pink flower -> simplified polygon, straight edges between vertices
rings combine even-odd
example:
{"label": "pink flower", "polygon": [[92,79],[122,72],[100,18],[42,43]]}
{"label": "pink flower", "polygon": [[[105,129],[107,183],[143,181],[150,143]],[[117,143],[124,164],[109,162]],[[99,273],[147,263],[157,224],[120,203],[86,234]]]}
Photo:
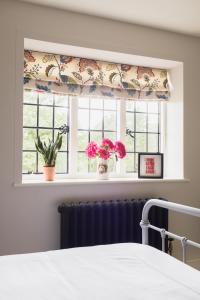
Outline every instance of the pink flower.
{"label": "pink flower", "polygon": [[109,151],[110,150],[113,150],[114,149],[114,145],[112,141],[110,139],[106,138],[104,138],[102,142],[102,147],[107,147]]}
{"label": "pink flower", "polygon": [[87,147],[85,153],[86,151],[86,155],[89,157],[87,158],[95,158],[97,154],[98,147],[96,143],[94,142],[90,142]]}
{"label": "pink flower", "polygon": [[104,160],[108,160],[114,153],[117,161],[119,159],[117,158],[123,159],[126,155],[126,151],[125,147],[123,143],[119,141],[116,141],[114,145],[110,139],[106,138],[102,140],[102,142],[100,147],[98,147],[97,143],[93,141],[89,143],[85,151],[86,154],[89,159],[91,159],[97,157],[97,156]]}
{"label": "pink flower", "polygon": [[110,152],[108,150],[101,148],[99,148],[98,153],[100,157],[101,158],[105,160],[109,159],[110,157]]}
{"label": "pink flower", "polygon": [[117,152],[117,157],[121,159],[123,159],[126,155],[126,151],[125,147],[123,143],[119,141],[116,141],[115,144],[115,152]]}

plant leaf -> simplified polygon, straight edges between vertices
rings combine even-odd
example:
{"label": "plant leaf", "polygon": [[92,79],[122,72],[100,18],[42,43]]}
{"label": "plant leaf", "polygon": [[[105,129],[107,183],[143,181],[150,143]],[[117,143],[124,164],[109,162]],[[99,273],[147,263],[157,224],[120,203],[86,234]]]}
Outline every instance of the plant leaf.
{"label": "plant leaf", "polygon": [[168,85],[168,80],[166,78],[163,83],[163,85],[166,89]]}
{"label": "plant leaf", "polygon": [[52,64],[51,64],[47,66],[45,72],[46,76],[48,77],[52,75],[52,73],[56,66]]}
{"label": "plant leaf", "polygon": [[109,77],[110,84],[111,83],[113,83],[113,80],[116,75],[118,75],[118,73],[114,72],[112,72]]}
{"label": "plant leaf", "polygon": [[48,143],[44,142],[42,142],[39,136],[36,138],[35,142],[35,146],[37,151],[42,154],[44,161],[46,166],[55,166],[58,151],[61,149],[62,143],[62,134],[58,133],[56,138],[54,143],[53,140],[48,139]]}
{"label": "plant leaf", "polygon": [[77,84],[77,83],[72,77],[68,76],[68,84]]}
{"label": "plant leaf", "polygon": [[76,78],[81,81],[82,80],[82,76],[80,74],[76,72],[72,72],[72,73],[74,76]]}

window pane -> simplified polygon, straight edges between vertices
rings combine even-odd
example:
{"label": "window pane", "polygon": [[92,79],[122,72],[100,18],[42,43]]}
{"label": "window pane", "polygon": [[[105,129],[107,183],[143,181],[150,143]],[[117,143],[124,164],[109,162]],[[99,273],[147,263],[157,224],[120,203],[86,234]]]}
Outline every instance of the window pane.
{"label": "window pane", "polygon": [[133,112],[134,111],[135,103],[134,101],[127,100],[126,103],[126,111],[132,111]]}
{"label": "window pane", "polygon": [[[128,153],[126,159],[125,157],[126,172],[137,172],[138,160],[138,156],[136,152],[157,152],[159,148],[158,130],[159,118],[160,103],[139,101],[134,102],[126,100],[126,128],[132,130],[135,137],[133,140],[130,136],[126,136],[126,149]],[[135,150],[134,147],[134,141],[135,143]],[[135,118],[135,124],[133,123]],[[148,138],[148,144],[146,143]],[[135,171],[134,168],[134,163],[135,165]],[[146,123],[148,119],[148,124]],[[157,134],[152,134],[156,132]]]}
{"label": "window pane", "polygon": [[90,129],[102,130],[103,113],[103,112],[99,110],[91,110],[90,117]]}
{"label": "window pane", "polygon": [[[99,146],[103,138],[110,138],[114,142],[117,136],[117,111],[117,100],[108,100],[97,98],[90,98],[89,103],[86,98],[84,100],[79,98],[79,107],[78,118],[78,153],[78,163],[77,168],[79,173],[87,173],[96,172],[97,166],[96,160],[88,160],[84,152],[86,148],[89,141],[95,141]],[[110,161],[111,169],[113,162]],[[85,106],[85,109],[81,108]]]}
{"label": "window pane", "polygon": [[79,109],[78,114],[78,128],[81,129],[87,129],[88,131],[89,127],[89,110],[87,110]]}
{"label": "window pane", "polygon": [[103,100],[99,98],[92,98],[94,99],[90,99],[90,108],[93,109],[103,109]]}
{"label": "window pane", "polygon": [[68,124],[68,109],[65,108],[55,107],[55,122],[54,126],[58,128],[63,125],[66,124]]}
{"label": "window pane", "polygon": [[108,161],[108,167],[109,173],[116,172],[116,164],[117,164],[116,160],[114,156],[112,156]]}
{"label": "window pane", "polygon": [[44,160],[41,154],[39,152],[38,157],[38,171],[39,173],[43,173],[43,167],[45,163],[44,164]]}
{"label": "window pane", "polygon": [[36,172],[36,152],[23,152],[23,173],[32,173]]}
{"label": "window pane", "polygon": [[146,112],[147,110],[147,103],[143,101],[144,102],[140,101],[137,101],[136,104],[136,112]]}
{"label": "window pane", "polygon": [[37,93],[29,91],[24,91],[24,103],[37,104]]}
{"label": "window pane", "polygon": [[78,100],[78,107],[81,108],[89,108],[89,98],[81,97],[79,97]]}
{"label": "window pane", "polygon": [[46,105],[53,105],[53,94],[47,93],[39,93],[39,104]]}
{"label": "window pane", "polygon": [[140,133],[136,133],[136,151],[139,152],[145,152],[147,151],[146,146],[146,134]]}
{"label": "window pane", "polygon": [[134,146],[134,138],[133,138],[128,135],[126,135],[125,139],[125,143],[126,151],[129,152],[134,152],[135,151]]}
{"label": "window pane", "polygon": [[104,109],[107,110],[116,110],[117,106],[117,100],[106,99],[105,101],[104,99]]}
{"label": "window pane", "polygon": [[159,104],[156,102],[149,102],[148,105],[148,112],[151,113],[158,113],[159,111],[158,107],[159,109]]}
{"label": "window pane", "polygon": [[67,153],[65,152],[58,152],[56,163],[56,172],[59,173],[67,173]]}
{"label": "window pane", "polygon": [[53,135],[52,130],[48,129],[39,129],[39,132],[38,133],[40,137],[42,142],[46,141],[44,142],[48,143],[49,139],[51,140],[53,139]]}
{"label": "window pane", "polygon": [[151,152],[158,152],[158,134],[149,134],[148,137],[148,151]]}
{"label": "window pane", "polygon": [[148,131],[151,132],[158,132],[158,115],[154,114],[156,115],[152,114],[149,114],[148,117]]}
{"label": "window pane", "polygon": [[96,158],[94,159],[90,159],[89,162],[89,173],[96,173],[97,171],[97,159]]}
{"label": "window pane", "polygon": [[[67,151],[68,149],[68,135],[67,134],[63,134],[62,137],[62,145],[60,151]],[[59,131],[60,130],[54,130],[54,140],[55,140]]]}
{"label": "window pane", "polygon": [[135,156],[135,172],[138,172],[138,153],[136,153]]}
{"label": "window pane", "polygon": [[55,98],[55,105],[58,106],[69,106],[69,97],[66,95],[56,95],[54,96]]}
{"label": "window pane", "polygon": [[88,144],[89,140],[89,136],[88,131],[79,131],[78,134],[78,151],[85,151],[86,148]]}
{"label": "window pane", "polygon": [[36,129],[28,129],[24,128],[23,131],[23,150],[35,150],[35,144],[34,142],[37,136],[37,134]]}
{"label": "window pane", "polygon": [[102,132],[101,131],[99,132],[91,131],[90,134],[90,141],[94,141],[99,145],[101,143],[102,139]]}
{"label": "window pane", "polygon": [[112,142],[115,142],[117,139],[117,133],[115,132],[104,132],[104,138],[108,138],[112,140]]}
{"label": "window pane", "polygon": [[[31,104],[24,104],[23,109],[23,120],[24,124],[23,133],[23,172],[25,169],[29,170],[25,172],[32,172],[33,167],[35,172],[41,173],[44,162],[41,154],[31,151],[35,151],[35,146],[34,141],[37,135],[37,130],[42,142],[46,142],[48,144],[49,140],[55,139],[59,131],[54,129],[59,127],[64,124],[68,124],[68,113],[69,97],[65,95],[56,95],[43,93],[33,92],[29,92],[24,91],[24,101]],[[67,172],[68,164],[67,166],[68,152],[68,134],[63,134],[63,141],[61,151],[65,151],[58,154],[58,164],[57,168],[58,172]],[[64,107],[55,107],[56,104]],[[37,119],[38,115],[37,114],[39,111],[39,119]],[[34,161],[34,167],[33,164],[33,159]],[[30,159],[30,162],[27,160]]]}
{"label": "window pane", "polygon": [[24,105],[23,110],[23,124],[24,126],[35,127],[37,126],[37,106],[28,105]]}
{"label": "window pane", "polygon": [[52,127],[53,125],[53,108],[51,107],[44,107],[40,106],[39,109],[39,126],[42,127]]}
{"label": "window pane", "polygon": [[127,153],[125,159],[125,168],[126,172],[132,172],[133,174],[134,170],[134,158],[135,154],[133,153]]}
{"label": "window pane", "polygon": [[77,164],[78,173],[88,173],[88,160],[85,154],[86,153],[78,153]]}
{"label": "window pane", "polygon": [[136,131],[139,132],[145,132],[146,130],[146,114],[138,113],[136,113]]}
{"label": "window pane", "polygon": [[104,129],[107,130],[111,130],[116,131],[116,112],[109,111],[105,111],[104,114]]}
{"label": "window pane", "polygon": [[133,131],[134,129],[134,114],[132,113],[126,113],[126,128],[127,128]]}

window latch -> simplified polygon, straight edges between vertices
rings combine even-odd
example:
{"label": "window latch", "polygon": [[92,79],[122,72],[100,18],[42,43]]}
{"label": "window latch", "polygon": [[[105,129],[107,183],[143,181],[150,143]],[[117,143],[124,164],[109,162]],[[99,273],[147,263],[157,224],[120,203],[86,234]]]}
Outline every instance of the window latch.
{"label": "window latch", "polygon": [[59,130],[61,134],[65,134],[69,133],[69,126],[67,124],[63,124],[63,125],[59,127]]}
{"label": "window latch", "polygon": [[126,135],[130,135],[129,136],[134,139],[135,138],[134,131],[131,130],[127,128],[126,131]]}

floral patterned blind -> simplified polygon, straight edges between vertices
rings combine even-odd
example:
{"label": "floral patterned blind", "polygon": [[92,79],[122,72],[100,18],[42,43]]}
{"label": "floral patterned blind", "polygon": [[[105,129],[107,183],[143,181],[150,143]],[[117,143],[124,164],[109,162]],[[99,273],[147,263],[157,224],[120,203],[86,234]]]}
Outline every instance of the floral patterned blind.
{"label": "floral patterned blind", "polygon": [[25,50],[24,53],[24,88],[30,90],[36,90],[41,92],[60,93],[75,95],[109,97],[122,98],[136,100],[168,100],[170,95],[167,70],[163,69],[152,68],[115,63],[83,58],[74,57],[63,55],[52,54]]}

